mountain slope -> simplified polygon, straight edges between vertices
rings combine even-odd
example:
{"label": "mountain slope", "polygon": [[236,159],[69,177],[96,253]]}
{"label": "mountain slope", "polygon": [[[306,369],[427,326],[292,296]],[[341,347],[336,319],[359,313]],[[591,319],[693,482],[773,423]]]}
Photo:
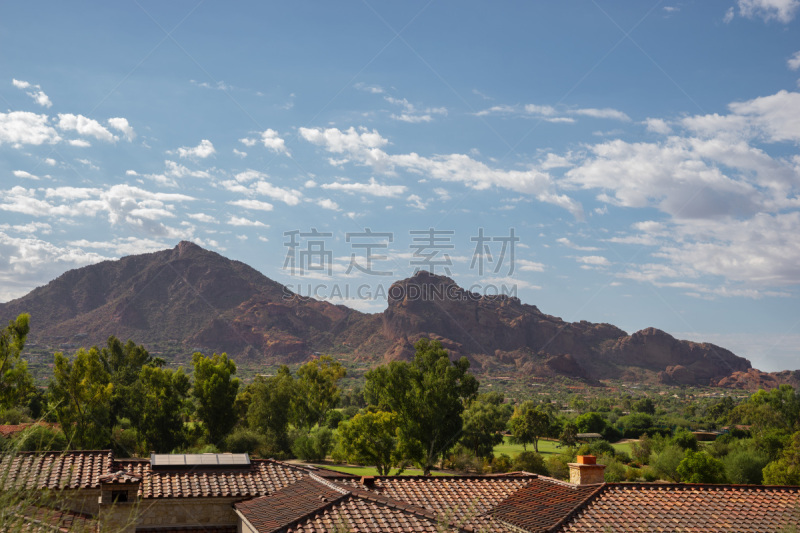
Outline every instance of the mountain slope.
{"label": "mountain slope", "polygon": [[290,297],[292,292],[243,263],[230,260],[186,241],[172,249],[109,261],[70,271],[23,297],[0,305],[0,320],[10,320],[23,311],[32,314],[31,342],[54,348],[102,344],[110,334],[152,347],[169,345],[184,356],[197,349],[222,352],[256,362],[301,362],[316,352],[335,352],[340,357],[371,363],[411,357],[415,341],[424,336],[438,339],[454,354],[469,357],[476,372],[523,376],[548,376],[565,375],[591,381],[603,379],[658,380],[665,383],[743,386],[741,376],[752,375],[750,362],[716,345],[677,340],[661,330],[649,328],[630,335],[613,325],[581,322],[569,323],[509,296],[478,296],[459,287],[452,279],[422,271],[391,286],[388,307],[383,313],[371,315],[321,301]]}

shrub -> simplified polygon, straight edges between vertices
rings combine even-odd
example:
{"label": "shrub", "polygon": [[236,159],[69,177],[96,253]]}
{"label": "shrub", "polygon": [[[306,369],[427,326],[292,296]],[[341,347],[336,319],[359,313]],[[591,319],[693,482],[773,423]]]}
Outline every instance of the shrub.
{"label": "shrub", "polygon": [[27,428],[13,439],[13,447],[18,451],[61,451],[67,448],[66,436],[59,430],[53,429],[44,425],[36,424]]}
{"label": "shrub", "polygon": [[506,454],[502,453],[502,454],[495,456],[491,464],[491,473],[502,473],[512,471],[513,465],[511,458]]}
{"label": "shrub", "polygon": [[235,453],[254,453],[265,445],[265,438],[260,434],[253,430],[239,427],[226,437],[223,442],[223,450]]}
{"label": "shrub", "polygon": [[643,473],[641,469],[637,468],[628,467],[625,473],[625,480],[630,482],[634,482],[642,477]]}
{"label": "shrub", "polygon": [[763,479],[763,469],[769,462],[769,458],[765,453],[750,449],[740,449],[730,453],[722,459],[725,469],[725,473],[727,478],[730,483],[739,484],[761,484]]}
{"label": "shrub", "polygon": [[684,458],[679,464],[677,468],[677,472],[680,477],[681,481],[691,483],[723,483],[725,480],[725,467],[721,461],[704,452],[695,452],[688,449]]}
{"label": "shrub", "polygon": [[547,474],[551,477],[558,479],[565,480],[569,480],[569,470],[568,463],[573,462],[573,457],[566,454],[560,454],[558,455],[550,455],[546,460]]}
{"label": "shrub", "polygon": [[670,442],[686,450],[698,451],[698,441],[695,435],[688,430],[682,429],[675,433]]}
{"label": "shrub", "polygon": [[625,479],[626,467],[612,455],[607,454],[600,457],[598,461],[601,464],[605,464],[606,466],[604,473],[604,478],[606,482],[620,482]]}
{"label": "shrub", "polygon": [[668,445],[659,453],[654,455],[650,463],[657,475],[663,479],[671,481],[681,481],[677,469],[684,457],[685,453],[683,449],[675,445]]}
{"label": "shrub", "polygon": [[599,457],[604,454],[614,456],[615,450],[611,444],[604,440],[598,440],[590,443],[584,444],[579,447],[576,455],[592,455]]}
{"label": "shrub", "polygon": [[546,475],[548,472],[544,459],[541,454],[531,451],[522,451],[514,458],[513,465],[514,470],[526,471],[533,473]]}
{"label": "shrub", "polygon": [[307,433],[299,433],[294,440],[291,448],[293,453],[302,460],[309,462],[319,462],[324,460],[333,446],[334,442],[334,436],[332,431],[326,426],[317,426]]}
{"label": "shrub", "polygon": [[632,442],[631,449],[634,459],[643,464],[647,464],[653,451],[653,443],[651,438],[645,434],[640,437],[639,442]]}

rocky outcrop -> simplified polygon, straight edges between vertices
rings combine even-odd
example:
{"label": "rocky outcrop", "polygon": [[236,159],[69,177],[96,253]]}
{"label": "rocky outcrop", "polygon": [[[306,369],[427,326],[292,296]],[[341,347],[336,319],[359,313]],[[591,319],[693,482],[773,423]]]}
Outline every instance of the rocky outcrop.
{"label": "rocky outcrop", "polygon": [[388,308],[381,314],[368,315],[349,308],[294,295],[291,291],[246,265],[184,241],[171,250],[126,257],[74,270],[16,300],[0,305],[0,320],[10,320],[23,311],[32,314],[31,342],[52,347],[67,343],[85,345],[102,344],[110,334],[150,346],[177,345],[184,354],[200,349],[271,364],[302,362],[317,352],[336,352],[338,357],[373,363],[413,357],[414,343],[423,336],[441,341],[454,357],[467,356],[475,372],[515,374],[519,377],[564,375],[588,381],[625,378],[657,380],[667,384],[704,385],[714,384],[748,388],[754,383],[774,383],[786,378],[754,374],[748,361],[716,345],[679,340],[653,327],[629,334],[613,325],[583,321],[570,323],[510,296],[482,296],[461,288],[454,280],[423,271],[393,284],[388,293]]}
{"label": "rocky outcrop", "polygon": [[800,387],[800,370],[796,370],[792,371],[788,370],[777,372],[768,373],[752,368],[745,371],[738,371],[715,382],[715,386],[753,391],[761,389],[769,390],[778,387],[783,384],[788,384],[795,388]]}

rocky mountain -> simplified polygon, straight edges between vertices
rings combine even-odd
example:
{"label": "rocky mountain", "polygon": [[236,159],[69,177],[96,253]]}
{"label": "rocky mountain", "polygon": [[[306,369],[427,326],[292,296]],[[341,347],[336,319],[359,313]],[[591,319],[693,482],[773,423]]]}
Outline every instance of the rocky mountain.
{"label": "rocky mountain", "polygon": [[715,345],[678,340],[660,330],[649,328],[630,335],[613,325],[564,321],[510,296],[480,296],[462,289],[452,279],[423,271],[390,287],[388,308],[380,314],[364,314],[346,307],[300,297],[248,266],[183,241],[173,249],[122,258],[72,270],[23,297],[0,305],[0,320],[10,320],[23,311],[32,314],[31,342],[53,349],[102,344],[110,334],[152,347],[170,345],[187,354],[197,349],[222,352],[259,363],[301,362],[316,352],[330,352],[369,364],[411,357],[416,339],[428,337],[440,340],[455,356],[466,355],[477,373],[548,377],[564,375],[589,381],[618,378],[634,381],[658,380],[664,383],[740,386],[753,372],[749,361]]}

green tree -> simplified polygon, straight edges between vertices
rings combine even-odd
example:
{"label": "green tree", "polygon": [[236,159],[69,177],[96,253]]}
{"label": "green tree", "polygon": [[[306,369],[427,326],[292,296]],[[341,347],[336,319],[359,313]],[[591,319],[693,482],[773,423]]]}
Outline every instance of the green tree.
{"label": "green tree", "polygon": [[204,424],[208,432],[212,443],[220,443],[237,422],[234,406],[240,383],[239,379],[232,376],[236,373],[236,365],[224,352],[221,356],[215,353],[210,357],[206,357],[197,351],[193,356],[194,378],[193,395],[197,402],[197,415]]}
{"label": "green tree", "polygon": [[764,483],[774,485],[800,485],[800,431],[793,434],[789,443],[783,451],[780,458],[768,464],[763,470]]}
{"label": "green tree", "polygon": [[160,359],[154,359],[143,346],[137,345],[130,340],[125,344],[112,335],[107,341],[107,345],[100,351],[100,358],[114,388],[111,404],[113,418],[118,419],[124,417],[128,418],[136,425],[140,424],[141,405],[143,393],[140,378],[140,372],[144,366],[163,366],[164,361]]}
{"label": "green tree", "polygon": [[111,430],[114,424],[110,404],[113,394],[113,386],[110,382],[110,377],[101,361],[100,354],[95,347],[87,351],[81,348],[72,360],[60,353],[54,353],[55,361],[53,375],[49,388],[50,402],[71,447],[81,449],[102,449],[108,447],[111,440]]}
{"label": "green tree", "polygon": [[729,419],[735,423],[742,423],[751,425],[751,432],[756,440],[757,447],[770,454],[772,459],[776,459],[780,449],[787,444],[792,434],[800,429],[800,395],[790,386],[785,384],[769,391],[760,390],[755,393],[745,402],[736,407],[730,412]]}
{"label": "green tree", "polygon": [[11,321],[5,329],[0,332],[0,410],[4,410],[12,407],[26,404],[29,397],[33,395],[35,389],[32,378],[28,370],[26,361],[20,357],[29,329],[30,316],[26,314],[20,314],[15,321]]}
{"label": "green tree", "polygon": [[176,371],[150,366],[143,366],[140,372],[140,380],[143,392],[139,418],[140,422],[137,427],[149,450],[159,453],[167,453],[186,444],[186,436],[183,423],[183,415],[190,388],[190,381],[181,368]]}
{"label": "green tree", "polygon": [[725,483],[725,466],[721,461],[704,452],[696,452],[691,450],[687,450],[684,458],[679,464],[677,468],[677,472],[680,477],[681,481],[689,483]]}
{"label": "green tree", "polygon": [[282,365],[275,376],[267,378],[259,376],[248,386],[245,392],[250,395],[249,404],[246,411],[246,416],[249,427],[268,436],[277,443],[281,450],[288,451],[289,445],[287,433],[293,404],[297,395],[297,388],[296,383],[287,366]]}
{"label": "green tree", "polygon": [[515,470],[538,474],[547,475],[548,471],[543,456],[537,452],[523,451],[516,456],[513,461],[513,466]]}
{"label": "green tree", "polygon": [[697,438],[693,433],[685,429],[676,432],[674,436],[671,439],[671,443],[681,447],[682,449],[687,450],[697,451],[699,446]]}
{"label": "green tree", "polygon": [[736,484],[761,484],[763,479],[763,470],[769,461],[768,456],[764,453],[757,450],[745,448],[740,448],[726,455],[722,460],[725,466],[725,471],[728,482]]}
{"label": "green tree", "polygon": [[607,424],[604,418],[598,412],[590,412],[580,415],[575,419],[575,423],[580,433],[602,433]]}
{"label": "green tree", "polygon": [[365,390],[368,401],[382,410],[392,411],[397,414],[403,455],[417,464],[427,476],[435,464],[456,442],[462,431],[462,413],[466,405],[476,396],[479,382],[468,372],[470,362],[465,358],[451,362],[448,353],[439,342],[422,339],[415,344],[416,354],[411,363],[397,361],[376,368],[367,373]]}
{"label": "green tree", "polygon": [[684,450],[678,446],[674,445],[667,445],[651,458],[651,465],[660,478],[669,481],[680,481],[680,476],[677,470],[679,465],[685,456]]}
{"label": "green tree", "polygon": [[526,401],[516,408],[509,424],[512,435],[515,441],[522,444],[525,451],[527,444],[533,444],[535,453],[538,453],[538,442],[541,437],[549,436],[551,430],[552,420],[548,412],[542,409],[537,405],[530,401]]}
{"label": "green tree", "polygon": [[307,362],[300,367],[297,372],[298,401],[295,407],[295,413],[298,425],[304,427],[311,427],[316,424],[323,424],[328,411],[336,407],[340,398],[340,390],[337,382],[346,375],[346,371],[339,362],[328,356],[323,356],[318,359]]}
{"label": "green tree", "polygon": [[393,467],[401,462],[398,451],[398,418],[396,413],[381,411],[356,414],[351,420],[340,423],[338,431],[344,453],[351,462],[364,465],[374,465],[378,471],[379,475],[388,475]]}
{"label": "green tree", "polygon": [[651,398],[643,398],[633,403],[632,407],[633,411],[646,414],[653,415],[655,414],[655,404]]}
{"label": "green tree", "polygon": [[578,430],[576,425],[570,421],[566,421],[563,425],[561,430],[559,434],[559,441],[561,445],[569,447],[574,447],[577,443],[577,436]]}
{"label": "green tree", "polygon": [[463,413],[463,434],[460,442],[466,447],[473,451],[476,457],[493,459],[493,450],[495,446],[503,442],[502,432],[506,427],[513,407],[503,403],[503,395],[493,392],[479,395]]}

